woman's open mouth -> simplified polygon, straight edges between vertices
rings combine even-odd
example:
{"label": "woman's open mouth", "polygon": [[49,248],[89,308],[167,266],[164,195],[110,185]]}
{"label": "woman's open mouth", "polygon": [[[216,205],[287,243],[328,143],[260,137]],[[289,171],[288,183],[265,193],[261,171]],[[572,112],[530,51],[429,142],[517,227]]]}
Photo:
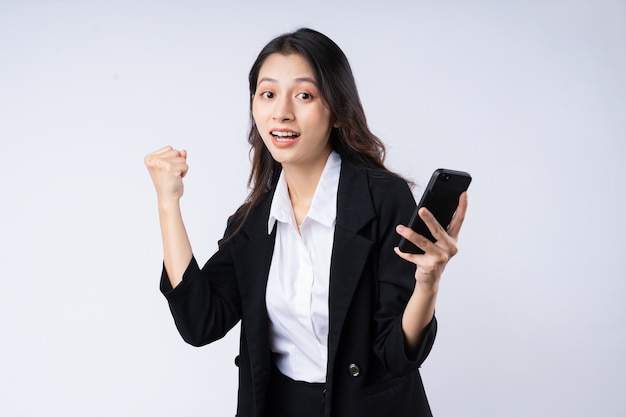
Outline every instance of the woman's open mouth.
{"label": "woman's open mouth", "polygon": [[295,132],[289,131],[271,131],[270,134],[271,134],[273,143],[278,147],[290,145],[296,141],[300,134]]}

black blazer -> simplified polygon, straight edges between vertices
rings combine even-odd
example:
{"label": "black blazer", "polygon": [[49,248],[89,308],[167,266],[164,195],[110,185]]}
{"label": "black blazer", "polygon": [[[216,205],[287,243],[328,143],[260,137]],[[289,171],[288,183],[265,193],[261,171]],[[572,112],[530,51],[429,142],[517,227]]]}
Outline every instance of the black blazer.
{"label": "black blazer", "polygon": [[[432,415],[426,398],[418,368],[430,352],[436,333],[436,319],[431,320],[416,351],[406,353],[401,325],[403,310],[413,290],[415,266],[399,258],[393,251],[399,240],[394,226],[408,222],[415,207],[415,201],[406,182],[395,175],[377,170],[360,169],[343,160],[339,182],[336,223],[330,275],[328,355],[325,416],[395,417]],[[273,192],[252,210],[241,230],[230,239],[221,241],[220,247],[201,270],[193,258],[183,277],[183,281],[173,290],[163,268],[161,290],[167,299],[178,330],[185,341],[195,346],[204,345],[222,337],[241,319],[239,367],[238,417],[262,417],[271,376],[271,356],[269,340],[269,322],[265,301],[266,284],[273,252],[276,229],[269,235],[266,228]],[[224,237],[229,236],[237,225],[230,223]]]}

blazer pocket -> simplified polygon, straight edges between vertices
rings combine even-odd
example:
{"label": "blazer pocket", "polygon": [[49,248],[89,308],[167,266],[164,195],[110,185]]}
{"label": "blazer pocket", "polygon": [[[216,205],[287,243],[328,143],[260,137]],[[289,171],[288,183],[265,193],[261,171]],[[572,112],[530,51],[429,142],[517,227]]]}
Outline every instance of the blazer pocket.
{"label": "blazer pocket", "polygon": [[401,415],[412,408],[414,402],[418,401],[420,388],[417,382],[417,371],[413,370],[407,374],[364,388],[362,405],[364,412],[367,411],[366,415],[385,416]]}

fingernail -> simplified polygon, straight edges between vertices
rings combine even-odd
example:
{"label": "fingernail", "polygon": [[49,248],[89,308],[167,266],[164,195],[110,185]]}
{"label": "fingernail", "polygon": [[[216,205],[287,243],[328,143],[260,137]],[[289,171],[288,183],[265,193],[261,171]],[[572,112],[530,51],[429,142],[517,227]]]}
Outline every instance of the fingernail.
{"label": "fingernail", "polygon": [[396,230],[399,234],[400,233],[404,232],[405,228],[403,225],[397,225]]}

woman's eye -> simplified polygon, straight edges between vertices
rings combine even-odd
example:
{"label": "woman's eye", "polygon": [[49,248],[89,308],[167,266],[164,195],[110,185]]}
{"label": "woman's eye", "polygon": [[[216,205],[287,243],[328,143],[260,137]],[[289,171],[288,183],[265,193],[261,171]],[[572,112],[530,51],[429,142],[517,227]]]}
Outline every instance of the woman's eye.
{"label": "woman's eye", "polygon": [[305,100],[311,99],[312,98],[311,94],[307,93],[300,93],[296,96],[299,98]]}
{"label": "woman's eye", "polygon": [[261,92],[261,96],[265,98],[273,98],[274,94],[272,92],[266,91],[262,93]]}

